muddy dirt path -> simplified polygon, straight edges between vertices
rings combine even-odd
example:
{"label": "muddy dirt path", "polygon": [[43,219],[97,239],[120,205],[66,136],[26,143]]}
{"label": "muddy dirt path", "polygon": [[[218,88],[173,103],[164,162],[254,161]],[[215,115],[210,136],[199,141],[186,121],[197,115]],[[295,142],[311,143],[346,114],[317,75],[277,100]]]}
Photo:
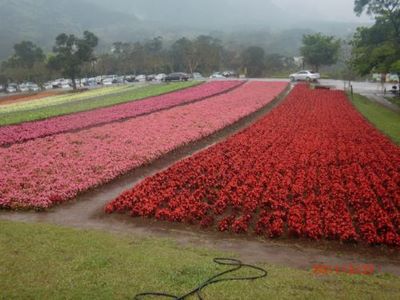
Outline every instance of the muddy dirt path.
{"label": "muddy dirt path", "polygon": [[304,269],[310,269],[317,264],[325,264],[333,267],[340,266],[348,268],[350,265],[373,264],[378,271],[400,275],[400,255],[398,251],[384,247],[368,247],[350,244],[342,245],[337,242],[322,241],[316,242],[297,239],[286,239],[266,240],[256,236],[248,235],[244,236],[200,230],[194,226],[188,226],[181,224],[173,224],[146,219],[140,219],[118,214],[106,215],[103,211],[105,204],[125,190],[130,188],[145,178],[167,168],[176,162],[221,141],[254,123],[280,103],[285,98],[282,96],[260,110],[243,119],[231,126],[198,142],[183,147],[155,161],[149,165],[137,169],[107,184],[96,189],[82,194],[73,201],[53,208],[45,212],[18,212],[0,211],[0,219],[7,220],[37,223],[47,223],[78,228],[100,230],[123,235],[132,235],[140,237],[150,237],[167,238],[186,246],[192,246],[225,251],[236,254],[245,261],[251,263],[257,263],[262,262]]}

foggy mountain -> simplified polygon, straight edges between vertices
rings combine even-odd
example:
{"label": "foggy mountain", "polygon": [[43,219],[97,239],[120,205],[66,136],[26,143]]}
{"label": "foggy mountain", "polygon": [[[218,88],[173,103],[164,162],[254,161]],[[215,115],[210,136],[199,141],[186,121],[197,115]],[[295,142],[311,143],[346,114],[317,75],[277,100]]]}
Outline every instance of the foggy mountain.
{"label": "foggy mountain", "polygon": [[317,15],[311,18],[307,14],[296,12],[294,8],[283,8],[273,3],[277,0],[200,0],[80,0],[0,0],[0,60],[9,56],[12,52],[12,45],[23,40],[31,40],[49,51],[54,42],[56,35],[62,32],[80,34],[85,30],[93,31],[100,39],[100,51],[108,49],[111,43],[117,41],[137,41],[157,36],[161,36],[168,41],[184,36],[191,37],[201,34],[217,33],[218,37],[227,42],[240,42],[254,44],[272,48],[274,51],[295,52],[300,41],[303,33],[316,31],[341,36],[349,36],[359,24],[351,23],[326,21]]}
{"label": "foggy mountain", "polygon": [[128,31],[131,35],[133,31],[131,28],[136,26],[140,22],[135,16],[126,14],[116,11],[110,11],[100,6],[86,1],[77,0],[0,0],[0,59],[6,57],[11,53],[13,44],[25,40],[31,40],[45,48],[50,49],[53,44],[55,37],[62,32],[82,34],[83,30],[91,30],[97,33],[103,38],[112,40],[115,39],[124,38]]}
{"label": "foggy mountain", "polygon": [[[165,24],[172,27],[180,27],[185,26],[200,29],[226,30],[239,28],[243,26],[267,25],[274,28],[285,27],[289,27],[299,20],[295,15],[289,14],[268,0],[253,0],[249,1],[227,0],[200,0],[202,1],[191,0],[114,0],[113,5],[114,9],[120,11],[127,12],[135,15],[144,21],[150,21]],[[108,8],[109,6],[109,1],[105,0],[88,0]]]}

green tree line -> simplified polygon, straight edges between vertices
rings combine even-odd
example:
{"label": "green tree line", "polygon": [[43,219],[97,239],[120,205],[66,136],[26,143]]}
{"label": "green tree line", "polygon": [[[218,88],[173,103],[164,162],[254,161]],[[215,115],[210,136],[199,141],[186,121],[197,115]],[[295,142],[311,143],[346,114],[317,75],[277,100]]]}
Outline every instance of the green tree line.
{"label": "green tree line", "polygon": [[3,81],[15,81],[20,82],[28,80],[40,83],[59,76],[64,76],[71,79],[105,74],[148,74],[167,73],[179,71],[190,73],[198,72],[204,75],[208,75],[216,71],[231,70],[242,73],[252,77],[270,76],[283,70],[291,71],[295,69],[293,58],[274,53],[268,54],[263,48],[254,46],[248,47],[243,46],[232,48],[225,47],[220,40],[206,35],[201,35],[192,39],[183,37],[171,43],[165,43],[162,37],[157,37],[141,42],[130,43],[122,42],[115,42],[108,53],[95,54],[95,49],[98,44],[98,36],[86,30],[81,38],[63,33],[57,36],[52,53],[45,54],[40,47],[29,41],[23,41],[15,45],[13,56],[1,64],[1,77]]}

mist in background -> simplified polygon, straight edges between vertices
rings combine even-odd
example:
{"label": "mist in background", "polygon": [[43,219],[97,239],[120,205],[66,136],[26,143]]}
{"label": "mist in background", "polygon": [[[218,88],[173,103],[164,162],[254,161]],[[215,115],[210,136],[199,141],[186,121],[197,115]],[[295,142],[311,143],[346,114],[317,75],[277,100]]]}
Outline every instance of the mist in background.
{"label": "mist in background", "polygon": [[184,36],[190,38],[203,34],[219,38],[226,44],[260,45],[268,52],[277,52],[295,56],[297,52],[303,33],[320,32],[344,38],[350,37],[358,26],[371,23],[371,19],[367,16],[357,17],[353,12],[353,0],[193,0],[35,0],[0,0],[0,60],[7,58],[12,52],[13,45],[23,40],[30,40],[42,47],[47,51],[51,50],[55,37],[62,32],[80,34],[85,30],[90,30],[100,37],[100,44],[98,51],[105,52],[110,50],[112,43],[119,41],[130,42],[141,41],[159,36],[167,43]]}

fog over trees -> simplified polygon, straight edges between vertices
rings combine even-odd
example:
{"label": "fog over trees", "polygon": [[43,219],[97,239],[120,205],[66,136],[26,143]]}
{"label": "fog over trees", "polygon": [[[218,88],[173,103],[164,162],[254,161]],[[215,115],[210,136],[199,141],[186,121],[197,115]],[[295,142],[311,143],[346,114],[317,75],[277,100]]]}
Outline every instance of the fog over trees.
{"label": "fog over trees", "polygon": [[290,55],[298,54],[298,50],[303,34],[318,32],[342,37],[351,36],[360,22],[369,22],[368,17],[357,18],[352,12],[353,1],[343,0],[326,0],[322,1],[310,0],[299,1],[257,0],[242,1],[238,0],[204,0],[200,1],[174,0],[116,0],[112,1],[98,0],[0,0],[0,27],[0,60],[8,58],[13,52],[13,45],[23,40],[31,41],[50,51],[56,36],[62,32],[80,34],[87,29],[95,33],[100,39],[99,51],[108,52],[115,41],[135,42],[160,36],[168,43],[183,37],[194,38],[200,35],[210,35],[232,45],[244,44],[261,47],[268,53],[278,52]]}

